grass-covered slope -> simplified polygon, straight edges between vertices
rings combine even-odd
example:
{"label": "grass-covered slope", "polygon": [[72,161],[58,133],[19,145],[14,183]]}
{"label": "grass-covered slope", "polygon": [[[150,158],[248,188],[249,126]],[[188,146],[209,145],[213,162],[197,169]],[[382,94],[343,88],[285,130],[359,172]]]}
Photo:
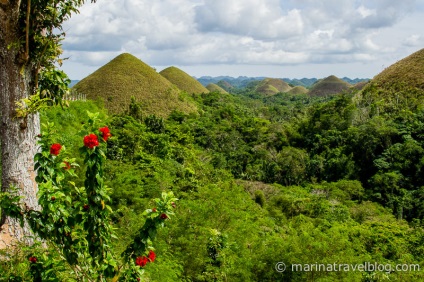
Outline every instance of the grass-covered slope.
{"label": "grass-covered slope", "polygon": [[162,70],[159,74],[175,85],[180,89],[190,94],[194,94],[207,93],[210,91],[207,89],[198,81],[185,72],[178,68],[172,66]]}
{"label": "grass-covered slope", "polygon": [[350,88],[351,86],[350,84],[340,79],[333,75],[318,81],[311,88],[309,92],[310,97],[311,96],[328,96],[343,92],[344,91]]}
{"label": "grass-covered slope", "polygon": [[405,58],[390,66],[383,71],[372,79],[372,82],[380,88],[385,90],[389,92],[402,90],[405,87],[413,88],[424,92],[424,49],[421,49]]}
{"label": "grass-covered slope", "polygon": [[387,111],[391,113],[404,110],[405,107],[412,110],[419,106],[424,96],[424,49],[422,49],[390,66],[372,79],[357,96],[363,105],[374,103],[378,103],[378,111]]}
{"label": "grass-covered slope", "polygon": [[111,113],[121,113],[125,111],[130,103],[132,95],[143,106],[142,111],[146,114],[154,114],[160,116],[167,116],[172,110],[178,110],[187,113],[196,111],[196,106],[185,97],[178,88],[162,76],[157,73],[154,69],[132,55],[125,53],[118,56],[108,63],[75,85],[73,89],[81,93],[86,94],[88,99],[103,101],[106,109]]}
{"label": "grass-covered slope", "polygon": [[300,86],[296,86],[294,87],[288,91],[289,94],[293,94],[295,95],[300,94],[304,94],[308,93],[308,89],[304,88],[306,87]]}
{"label": "grass-covered slope", "polygon": [[226,91],[221,87],[216,84],[212,83],[211,83],[206,86],[206,88],[211,92],[216,92],[228,94],[228,92]]}
{"label": "grass-covered slope", "polygon": [[288,92],[291,88],[288,83],[282,80],[283,79],[270,78],[266,78],[260,82],[256,88],[256,92],[263,94],[268,96],[283,92]]}

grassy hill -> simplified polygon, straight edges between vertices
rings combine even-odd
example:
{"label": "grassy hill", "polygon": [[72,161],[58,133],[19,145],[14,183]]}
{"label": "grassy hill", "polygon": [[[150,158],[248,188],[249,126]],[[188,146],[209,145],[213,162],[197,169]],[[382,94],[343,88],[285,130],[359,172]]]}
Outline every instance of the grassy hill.
{"label": "grassy hill", "polygon": [[178,68],[172,66],[162,70],[159,74],[175,85],[180,89],[190,94],[195,94],[206,93],[210,92],[202,84],[188,74]]}
{"label": "grassy hill", "polygon": [[378,86],[378,87],[387,91],[397,91],[402,90],[402,88],[406,86],[412,88],[418,89],[424,92],[424,49],[422,49],[405,58],[390,66],[383,71],[372,79],[372,82]]}
{"label": "grassy hill", "polygon": [[327,96],[337,94],[349,89],[351,86],[350,84],[340,79],[333,75],[330,76],[324,79],[317,81],[311,88],[309,92],[310,97],[311,96]]}
{"label": "grassy hill", "polygon": [[224,80],[221,80],[219,81],[215,84],[222,88],[228,92],[229,91],[233,88],[235,87],[230,83]]}
{"label": "grassy hill", "polygon": [[228,94],[228,92],[221,87],[216,84],[212,83],[211,83],[205,87],[211,92],[216,92]]}
{"label": "grassy hill", "polygon": [[374,77],[363,89],[357,96],[363,107],[372,103],[377,105],[373,110],[393,113],[407,109],[414,110],[421,105],[424,97],[424,49],[421,49],[390,66]]}
{"label": "grassy hill", "polygon": [[308,93],[308,89],[304,88],[306,87],[300,86],[296,86],[294,87],[288,91],[288,93],[293,94],[304,94]]}
{"label": "grassy hill", "polygon": [[362,81],[360,82],[359,82],[353,85],[353,89],[354,88],[358,90],[362,90],[368,83],[368,81]]}
{"label": "grassy hill", "polygon": [[286,82],[281,79],[270,78],[266,78],[260,82],[257,86],[256,88],[256,92],[269,96],[274,95],[281,92],[287,92],[292,88]]}
{"label": "grassy hill", "polygon": [[166,116],[174,109],[187,113],[196,111],[196,107],[193,103],[189,101],[189,97],[185,97],[178,88],[156,72],[154,69],[132,55],[125,53],[118,56],[102,67],[76,84],[73,89],[80,93],[86,94],[88,99],[103,101],[106,109],[111,113],[121,113],[127,110],[129,104],[133,95],[137,102],[141,102],[143,113],[148,114],[155,114],[159,116]]}

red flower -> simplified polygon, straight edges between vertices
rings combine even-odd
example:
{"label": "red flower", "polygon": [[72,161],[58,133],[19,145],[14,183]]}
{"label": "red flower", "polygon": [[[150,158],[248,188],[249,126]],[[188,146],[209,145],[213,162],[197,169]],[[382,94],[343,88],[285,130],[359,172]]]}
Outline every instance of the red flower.
{"label": "red flower", "polygon": [[69,170],[71,167],[70,163],[65,161],[64,162],[65,166],[62,168],[65,170]]}
{"label": "red flower", "polygon": [[143,256],[144,257],[137,257],[136,260],[136,265],[143,267],[149,262],[147,257]]}
{"label": "red flower", "polygon": [[149,251],[148,260],[149,258],[150,262],[154,262],[155,258],[156,258],[156,254],[151,250]]}
{"label": "red flower", "polygon": [[157,210],[158,209],[154,208],[153,207],[152,212],[156,212]]}
{"label": "red flower", "polygon": [[163,219],[167,219],[168,218],[167,214],[164,213],[160,215],[160,218]]}
{"label": "red flower", "polygon": [[83,207],[83,209],[87,211],[90,207],[88,204],[85,204]]}
{"label": "red flower", "polygon": [[35,257],[30,257],[29,260],[31,263],[36,263],[37,262],[37,258]]}
{"label": "red flower", "polygon": [[55,201],[56,200],[55,196],[52,196],[51,199],[51,201]]}
{"label": "red flower", "polygon": [[99,145],[99,144],[98,140],[97,135],[93,134],[88,134],[90,135],[85,136],[83,142],[84,140],[84,146],[88,147],[89,149],[93,149],[95,147]]}
{"label": "red flower", "polygon": [[62,147],[60,144],[56,143],[54,144],[52,144],[50,150],[50,154],[57,156],[59,153]]}
{"label": "red flower", "polygon": [[98,130],[102,133],[102,139],[103,137],[104,141],[107,141],[109,137],[111,137],[112,136],[108,127],[103,127]]}

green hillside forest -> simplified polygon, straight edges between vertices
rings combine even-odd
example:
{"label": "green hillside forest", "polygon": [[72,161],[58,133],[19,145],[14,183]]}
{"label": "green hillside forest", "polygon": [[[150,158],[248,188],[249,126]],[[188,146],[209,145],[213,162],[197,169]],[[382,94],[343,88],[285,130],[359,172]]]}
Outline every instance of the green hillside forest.
{"label": "green hillside forest", "polygon": [[[120,214],[112,221],[121,240],[112,241],[120,251],[143,223],[142,213],[164,191],[172,191],[178,200],[174,215],[158,233],[155,243],[156,261],[144,267],[143,281],[231,281],[320,281],[424,281],[424,78],[424,50],[394,65],[362,89],[342,87],[341,92],[333,95],[311,94],[302,88],[287,94],[293,88],[280,82],[288,92],[258,92],[257,89],[274,90],[279,88],[271,84],[248,87],[235,87],[228,93],[219,90],[208,93],[187,94],[178,100],[171,84],[160,82],[170,89],[176,107],[169,111],[164,110],[158,115],[148,111],[142,93],[127,103],[116,100],[123,111],[107,110],[101,100],[73,101],[68,108],[51,107],[41,111],[42,123],[53,122],[60,130],[60,143],[66,146],[69,156],[77,155],[81,142],[79,132],[88,118],[87,112],[97,112],[112,134],[107,143],[105,171],[105,185],[111,189],[111,207]],[[11,277],[18,274],[24,277],[25,249],[17,250],[14,260],[0,262],[0,281],[15,281]],[[316,83],[314,89],[322,89],[323,84],[330,84],[332,90],[344,83],[334,77]],[[155,109],[168,109],[163,104],[169,101],[167,95],[155,96]],[[410,74],[404,64],[422,67]],[[110,88],[103,96],[117,99]],[[83,178],[83,162],[75,172]],[[88,87],[88,77],[79,87]]]}

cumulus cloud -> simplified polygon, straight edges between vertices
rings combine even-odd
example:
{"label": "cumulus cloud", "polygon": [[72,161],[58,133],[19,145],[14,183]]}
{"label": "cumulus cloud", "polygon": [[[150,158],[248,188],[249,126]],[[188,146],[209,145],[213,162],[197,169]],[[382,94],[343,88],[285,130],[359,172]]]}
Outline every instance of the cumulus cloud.
{"label": "cumulus cloud", "polygon": [[155,1],[133,0],[109,0],[83,5],[80,15],[74,15],[65,27],[67,35],[64,45],[65,55],[70,57],[73,62],[92,66],[103,64],[122,52],[130,52],[150,65],[202,65],[225,64],[256,65],[290,65],[314,63],[351,63],[360,62],[367,63],[374,60],[381,60],[384,54],[400,49],[406,51],[423,43],[423,31],[415,30],[408,34],[397,24],[408,19],[410,14],[416,13],[417,1],[413,0],[394,1],[390,0],[321,0],[167,0]]}
{"label": "cumulus cloud", "polygon": [[195,20],[199,31],[204,32],[217,32],[235,34],[243,36],[250,36],[257,39],[282,39],[301,34],[303,29],[303,22],[299,9],[284,10],[279,4],[279,0],[265,0],[261,1],[253,0],[236,0],[232,1],[224,0],[205,0],[203,4],[196,7],[195,11],[196,13]]}

